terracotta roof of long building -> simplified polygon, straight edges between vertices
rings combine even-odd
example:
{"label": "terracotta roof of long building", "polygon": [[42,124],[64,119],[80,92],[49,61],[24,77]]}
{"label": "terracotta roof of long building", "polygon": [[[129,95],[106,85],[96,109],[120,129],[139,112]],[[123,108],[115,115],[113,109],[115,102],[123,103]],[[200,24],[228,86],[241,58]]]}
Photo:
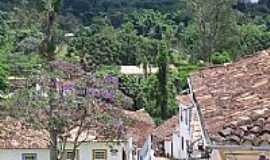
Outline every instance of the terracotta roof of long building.
{"label": "terracotta roof of long building", "polygon": [[156,126],[153,120],[150,115],[143,110],[141,110],[134,112],[125,110],[123,111],[127,118],[128,118],[133,120],[132,124],[128,127],[127,132],[127,137],[131,137],[133,138],[133,142],[135,145],[135,147],[141,148],[143,145],[147,136],[151,135]]}
{"label": "terracotta roof of long building", "polygon": [[[41,130],[36,128],[36,127],[21,119],[16,118],[12,118],[7,116],[7,117],[0,120],[0,149],[47,149],[49,145],[49,133],[45,130]],[[141,147],[143,144],[146,137],[151,134],[152,131],[155,127],[155,125],[149,114],[143,111],[123,111],[119,109],[116,109],[119,113],[121,117],[125,119],[124,124],[125,131],[124,136],[117,140],[121,141],[126,140],[131,136],[136,147]],[[84,131],[79,138],[79,141],[89,142],[90,141],[115,141],[111,134],[110,136],[111,131],[106,132],[102,129],[103,125],[99,125],[94,128]],[[75,139],[74,134],[78,134],[77,133],[75,128],[70,131],[68,141],[72,143],[73,139]]]}
{"label": "terracotta roof of long building", "polygon": [[264,144],[270,144],[270,50],[264,50],[252,56],[241,59],[233,63],[218,67],[214,67],[201,70],[198,72],[191,75],[191,83],[197,103],[200,108],[202,115],[203,126],[210,139],[219,144],[249,144],[257,146]]}
{"label": "terracotta roof of long building", "polygon": [[162,140],[164,140],[172,137],[172,136],[175,130],[176,131],[179,127],[179,121],[178,114],[177,114],[160,125],[154,130],[152,135]]}

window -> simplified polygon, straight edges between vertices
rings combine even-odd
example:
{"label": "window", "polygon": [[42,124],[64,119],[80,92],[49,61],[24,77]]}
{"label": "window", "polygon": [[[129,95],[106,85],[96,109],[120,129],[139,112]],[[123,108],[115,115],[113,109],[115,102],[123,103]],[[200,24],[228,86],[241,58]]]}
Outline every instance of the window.
{"label": "window", "polygon": [[66,160],[71,160],[73,156],[73,152],[69,151],[67,151],[66,154]]}
{"label": "window", "polygon": [[183,112],[182,114],[183,111],[181,107],[180,109],[180,120],[182,123],[183,119]]}
{"label": "window", "polygon": [[185,144],[184,137],[182,137],[181,140],[182,151],[184,151],[185,147],[184,149]]}
{"label": "window", "polygon": [[118,150],[116,149],[112,149],[110,150],[111,156],[117,156],[118,154]]}
{"label": "window", "polygon": [[22,160],[37,160],[37,154],[35,153],[23,153],[22,156]]}
{"label": "window", "polygon": [[[65,150],[65,155],[66,159],[64,160],[71,160],[73,156],[73,150]],[[78,155],[79,153],[77,149],[75,152],[75,160],[78,160],[79,159]]]}
{"label": "window", "polygon": [[188,124],[188,110],[185,110],[185,120],[187,126]]}
{"label": "window", "polygon": [[189,149],[189,142],[190,141],[186,140],[186,148],[187,152]]}
{"label": "window", "polygon": [[107,151],[106,150],[96,149],[98,150],[93,150],[93,160],[107,160]]}

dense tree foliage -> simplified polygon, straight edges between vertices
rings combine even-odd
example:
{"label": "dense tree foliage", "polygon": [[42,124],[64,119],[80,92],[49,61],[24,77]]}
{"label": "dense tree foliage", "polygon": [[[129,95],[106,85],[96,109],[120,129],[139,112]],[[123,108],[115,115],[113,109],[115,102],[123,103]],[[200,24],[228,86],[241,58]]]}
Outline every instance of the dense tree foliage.
{"label": "dense tree foliage", "polygon": [[194,11],[195,22],[198,40],[194,43],[199,47],[195,48],[195,52],[197,52],[199,58],[206,59],[210,57],[212,53],[219,51],[223,51],[225,50],[235,54],[238,50],[239,42],[239,34],[237,28],[235,12],[232,8],[233,4],[233,0],[221,0],[217,2],[216,0],[209,0],[205,1],[195,0],[191,0],[189,5]]}
{"label": "dense tree foliage", "polygon": [[86,24],[92,23],[88,21],[94,17],[97,16],[102,16],[100,15],[107,16],[112,22],[113,26],[119,26],[123,23],[125,14],[138,10],[143,9],[152,9],[159,10],[165,12],[171,12],[184,5],[182,1],[174,0],[147,0],[143,1],[139,0],[129,0],[131,1],[123,0],[77,0],[76,2],[72,0],[65,0],[63,4],[63,8],[62,11],[64,13],[68,12],[71,13],[77,17]]}
{"label": "dense tree foliage", "polygon": [[[143,0],[23,0],[0,0],[0,91],[8,88],[8,76],[27,76],[34,71],[40,71],[40,65],[52,60],[62,60],[79,64],[82,70],[103,76],[110,74],[119,78],[119,95],[125,94],[133,103],[127,108],[133,110],[144,108],[158,121],[168,118],[176,112],[177,108],[175,98],[176,94],[187,88],[187,78],[190,72],[208,64],[220,64],[232,61],[235,59],[270,47],[270,5],[268,0],[260,0],[258,4],[238,2],[231,0]],[[143,66],[144,75],[134,76],[122,75],[119,69],[121,65],[128,65]],[[159,72],[155,74],[150,74],[149,70],[154,67],[158,67]],[[160,51],[160,45],[166,41],[167,49]],[[174,66],[173,70],[168,66]],[[118,102],[122,104],[123,100]]]}
{"label": "dense tree foliage", "polygon": [[168,109],[168,91],[167,87],[168,79],[168,54],[166,46],[163,44],[162,44],[159,49],[158,64],[159,70],[157,75],[158,81],[158,90],[159,92],[157,98],[157,106],[161,107],[160,108],[161,114],[161,118],[164,119],[168,118],[167,107]]}
{"label": "dense tree foliage", "polygon": [[7,71],[7,67],[8,67],[5,61],[6,59],[6,53],[8,49],[7,48],[7,42],[8,36],[6,32],[8,27],[6,23],[6,19],[5,14],[6,13],[0,12],[0,91],[4,91],[7,86],[7,75],[8,75]]}

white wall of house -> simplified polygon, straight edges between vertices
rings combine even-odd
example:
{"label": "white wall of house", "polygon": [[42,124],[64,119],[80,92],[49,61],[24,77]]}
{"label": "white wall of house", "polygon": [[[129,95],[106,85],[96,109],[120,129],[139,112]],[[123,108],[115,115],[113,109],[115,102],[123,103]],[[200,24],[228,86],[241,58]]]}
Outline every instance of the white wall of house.
{"label": "white wall of house", "polygon": [[131,136],[128,140],[129,141],[125,144],[125,148],[124,149],[127,154],[127,160],[133,160],[133,149],[134,151],[133,144],[133,140]]}
{"label": "white wall of house", "polygon": [[178,138],[179,139],[181,139],[177,141],[181,143],[177,145],[179,145],[180,155],[176,158],[183,159],[188,158],[188,148],[190,144],[192,137],[192,131],[190,122],[191,122],[192,111],[192,107],[191,106],[187,106],[182,104],[179,104],[179,118],[180,130],[180,134]]}
{"label": "white wall of house", "polygon": [[165,140],[164,143],[165,155],[171,157],[172,153],[172,141],[170,140]]}
{"label": "white wall of house", "polygon": [[[106,150],[107,154],[107,160],[122,160],[123,158],[123,145],[119,145],[110,143],[85,143],[80,146],[79,154],[80,160],[93,160],[93,151],[98,149],[99,150]],[[117,150],[119,152],[110,152],[113,150]]]}
{"label": "white wall of house", "polygon": [[178,159],[182,158],[181,157],[181,138],[179,130],[177,131],[179,132],[175,132],[172,137],[173,142],[172,147],[173,145],[172,149],[173,153],[173,158]]}
{"label": "white wall of house", "polygon": [[[79,148],[79,160],[93,160],[93,154],[94,150],[102,150],[106,151],[106,154],[107,160],[121,160],[123,159],[123,155],[124,147],[125,147],[124,143],[118,144],[114,143],[112,143],[91,142],[87,143],[83,143]],[[23,159],[22,155],[28,153],[33,153],[37,155],[37,160],[49,160],[50,158],[49,149],[0,149],[0,160],[23,160]],[[67,149],[72,149],[72,145],[67,144],[66,150]]]}
{"label": "white wall of house", "polygon": [[211,160],[222,160],[222,158],[220,154],[219,150],[213,150],[210,157],[211,157]]}
{"label": "white wall of house", "polygon": [[154,154],[154,150],[152,148],[152,140],[151,136],[148,136],[144,143],[143,148],[140,149],[138,154],[137,156],[139,157],[135,157],[139,160],[153,160],[155,159]]}
{"label": "white wall of house", "polygon": [[168,155],[173,158],[178,159],[187,159],[188,157],[188,148],[191,142],[192,138],[192,131],[190,123],[191,122],[192,108],[191,106],[186,106],[182,104],[179,104],[179,128],[176,130],[174,132],[171,139],[164,142],[164,144],[165,154]]}
{"label": "white wall of house", "polygon": [[49,160],[49,150],[47,149],[1,149],[0,152],[0,160],[22,160],[22,154],[28,153],[32,153],[37,154],[37,159],[40,160]]}
{"label": "white wall of house", "polygon": [[176,130],[173,134],[170,140],[165,140],[164,143],[165,155],[169,157],[172,157],[176,159],[180,159],[181,157],[181,138],[179,132],[180,134],[179,130]]}

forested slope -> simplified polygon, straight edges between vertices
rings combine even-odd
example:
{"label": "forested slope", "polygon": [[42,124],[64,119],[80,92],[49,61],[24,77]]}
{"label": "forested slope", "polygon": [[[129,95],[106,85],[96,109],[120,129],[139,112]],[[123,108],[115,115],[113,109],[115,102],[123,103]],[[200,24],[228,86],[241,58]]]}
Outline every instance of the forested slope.
{"label": "forested slope", "polygon": [[[257,4],[235,2],[235,0],[214,0],[83,0],[0,0],[0,90],[5,93],[9,90],[7,76],[26,76],[40,69],[40,66],[50,60],[61,60],[79,65],[85,71],[102,76],[109,74],[116,76],[120,82],[119,89],[134,101],[133,111],[144,107],[157,121],[168,118],[178,110],[175,99],[176,94],[186,89],[187,85],[186,79],[190,72],[207,65],[227,63],[241,57],[270,47],[270,1],[262,0]],[[119,65],[141,65],[144,70],[143,76],[132,76],[122,75],[119,70]],[[159,67],[159,72],[155,75],[148,74],[150,67]],[[173,70],[166,66],[173,65]]]}

